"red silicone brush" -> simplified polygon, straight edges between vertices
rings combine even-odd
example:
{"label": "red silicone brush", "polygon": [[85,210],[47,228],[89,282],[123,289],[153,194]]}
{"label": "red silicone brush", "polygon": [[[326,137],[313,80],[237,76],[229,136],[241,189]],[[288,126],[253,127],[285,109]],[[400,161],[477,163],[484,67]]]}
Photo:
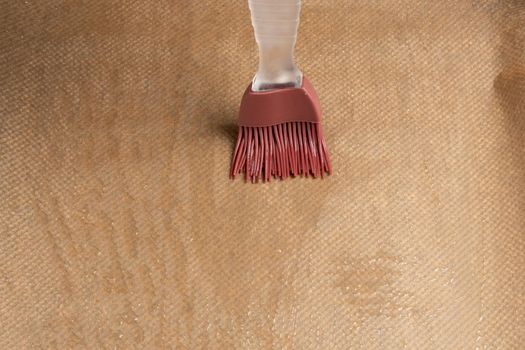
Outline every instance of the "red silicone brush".
{"label": "red silicone brush", "polygon": [[284,178],[301,175],[306,176],[323,177],[325,173],[331,174],[331,167],[322,131],[320,105],[317,95],[313,87],[296,66],[293,57],[301,4],[300,0],[249,0],[252,21],[259,50],[259,68],[255,77],[244,93],[241,103],[239,115],[239,133],[232,160],[230,175],[232,178],[244,171],[247,180],[254,182],[261,180],[270,181],[271,177]]}

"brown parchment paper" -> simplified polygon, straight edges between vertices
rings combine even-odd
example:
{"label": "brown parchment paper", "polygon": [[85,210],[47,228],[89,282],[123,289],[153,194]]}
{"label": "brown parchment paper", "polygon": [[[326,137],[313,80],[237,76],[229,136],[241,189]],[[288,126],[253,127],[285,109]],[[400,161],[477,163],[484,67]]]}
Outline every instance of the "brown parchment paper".
{"label": "brown parchment paper", "polygon": [[2,1],[0,7],[0,349],[525,349],[525,6],[523,0],[390,1],[304,1],[297,53],[298,63],[318,90],[324,111],[324,125],[335,173],[325,181],[298,179],[255,186],[228,179],[229,162],[236,134],[235,119],[241,95],[256,69],[257,55],[246,1],[139,1]]}

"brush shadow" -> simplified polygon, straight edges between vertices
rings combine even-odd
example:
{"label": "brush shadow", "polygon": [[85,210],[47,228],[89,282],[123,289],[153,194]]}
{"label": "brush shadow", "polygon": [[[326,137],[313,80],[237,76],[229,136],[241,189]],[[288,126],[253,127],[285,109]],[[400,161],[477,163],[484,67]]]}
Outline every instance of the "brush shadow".
{"label": "brush shadow", "polygon": [[[516,16],[513,15],[509,17],[508,28],[502,38],[502,43],[500,47],[502,59],[502,69],[495,79],[493,86],[500,105],[507,116],[505,125],[513,147],[516,150],[525,150],[525,120],[522,113],[525,109],[525,72],[523,63],[525,43],[525,33],[520,30],[520,23]],[[525,183],[525,171],[522,165],[525,158],[525,153],[521,152],[517,152],[518,154],[513,158],[514,166],[519,175],[521,184]],[[521,215],[525,218],[525,205],[520,205]],[[525,219],[520,223],[525,226]]]}
{"label": "brush shadow", "polygon": [[237,137],[238,131],[238,125],[233,122],[225,122],[221,123],[218,123],[216,127],[221,135],[221,136],[225,136],[228,140],[230,140],[232,144],[235,143]]}
{"label": "brush shadow", "polygon": [[226,138],[232,142],[236,140],[237,133],[238,127],[236,123],[237,119],[236,115],[230,111],[217,111],[207,115],[207,128],[210,133],[214,135]]}
{"label": "brush shadow", "polygon": [[232,150],[233,151],[237,139],[238,133],[238,126],[236,122],[236,115],[230,112],[218,111],[220,112],[213,113],[209,115],[209,120],[212,121],[208,123],[209,132],[222,140],[221,142],[227,142]]}

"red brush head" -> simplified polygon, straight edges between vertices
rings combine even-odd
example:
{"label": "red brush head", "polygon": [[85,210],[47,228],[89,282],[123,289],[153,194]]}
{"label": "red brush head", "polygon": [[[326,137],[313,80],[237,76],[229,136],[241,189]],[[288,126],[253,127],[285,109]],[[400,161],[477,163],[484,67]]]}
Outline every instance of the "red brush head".
{"label": "red brush head", "polygon": [[301,88],[288,88],[257,92],[252,91],[250,83],[244,94],[241,103],[239,115],[239,126],[258,127],[277,125],[288,122],[304,122],[319,123],[321,119],[321,113],[319,99],[313,87],[307,79],[303,76],[303,83]]}
{"label": "red brush head", "polygon": [[331,173],[331,167],[320,121],[321,117],[319,102],[316,92],[306,78],[303,78],[303,84],[301,88],[291,88],[279,89],[261,92],[253,92],[250,85],[243,96],[240,109],[239,132],[231,164],[230,177],[234,177],[244,171],[247,180],[254,182],[261,181],[270,181],[271,176],[283,179],[289,176],[304,176],[323,177],[325,173]]}

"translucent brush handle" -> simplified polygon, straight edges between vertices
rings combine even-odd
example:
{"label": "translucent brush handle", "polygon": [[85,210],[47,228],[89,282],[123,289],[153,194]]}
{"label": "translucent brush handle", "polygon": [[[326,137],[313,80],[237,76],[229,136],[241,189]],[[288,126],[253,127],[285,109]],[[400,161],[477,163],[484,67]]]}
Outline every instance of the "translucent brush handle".
{"label": "translucent brush handle", "polygon": [[252,24],[255,32],[255,36],[259,49],[259,67],[252,84],[253,91],[260,91],[288,87],[300,87],[302,83],[302,74],[295,64],[293,56],[296,39],[300,13],[301,4],[301,0],[248,0],[251,13]]}

